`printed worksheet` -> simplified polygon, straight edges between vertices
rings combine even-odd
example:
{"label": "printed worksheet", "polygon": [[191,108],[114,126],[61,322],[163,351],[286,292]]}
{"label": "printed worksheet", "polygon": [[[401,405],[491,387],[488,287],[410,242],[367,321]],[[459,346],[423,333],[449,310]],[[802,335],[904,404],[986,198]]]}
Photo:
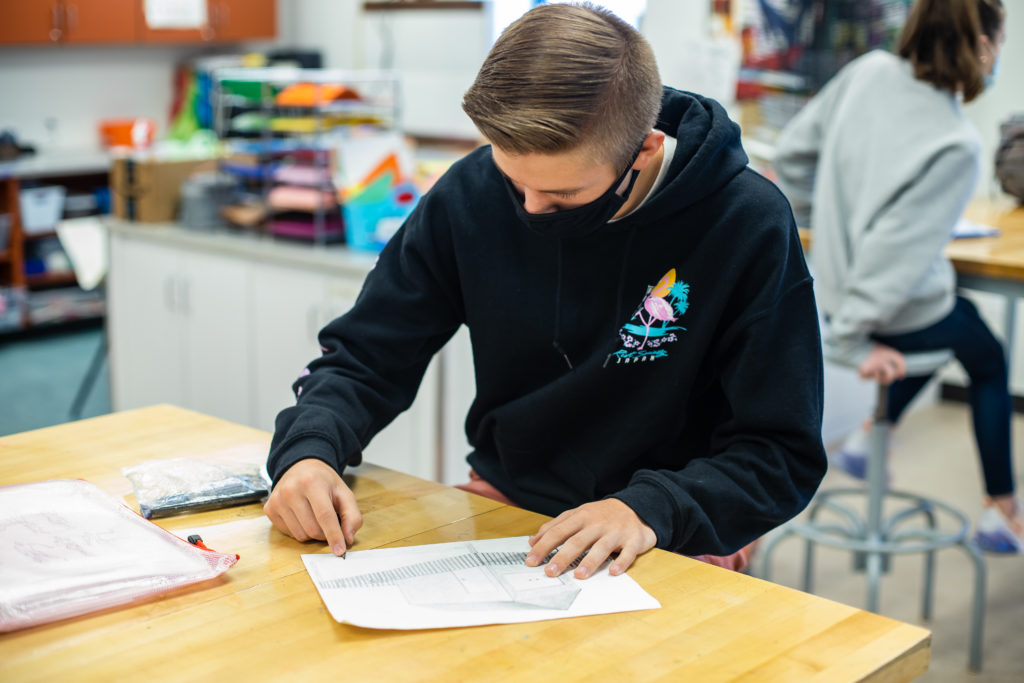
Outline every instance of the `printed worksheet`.
{"label": "printed worksheet", "polygon": [[570,571],[556,578],[548,577],[541,567],[526,567],[525,559],[530,547],[526,536],[351,552],[344,559],[328,554],[308,554],[302,556],[308,572],[334,620],[368,628],[393,629],[423,629],[520,622],[659,608],[660,604],[627,575],[610,576],[607,563],[589,579],[577,580]]}

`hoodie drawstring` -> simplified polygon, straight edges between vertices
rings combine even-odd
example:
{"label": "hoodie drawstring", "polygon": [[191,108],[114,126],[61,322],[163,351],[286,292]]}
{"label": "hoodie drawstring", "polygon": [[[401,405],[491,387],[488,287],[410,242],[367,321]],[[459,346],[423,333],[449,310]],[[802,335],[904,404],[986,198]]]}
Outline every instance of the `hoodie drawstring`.
{"label": "hoodie drawstring", "polygon": [[572,363],[566,351],[560,343],[560,316],[561,306],[562,284],[563,256],[563,241],[559,238],[557,246],[557,263],[556,286],[555,308],[554,335],[552,344],[555,350],[560,354],[567,364],[569,369],[573,369]]}
{"label": "hoodie drawstring", "polygon": [[[614,339],[612,343],[613,348],[618,345],[619,339],[618,331],[624,323],[622,319],[623,311],[623,299],[627,269],[630,261],[633,242],[635,236],[636,228],[628,231],[622,254],[616,290],[615,311],[612,321],[613,327],[612,331]],[[559,239],[557,245],[557,258],[554,331],[552,345],[556,351],[564,360],[570,370],[575,369],[566,350],[562,345],[560,340],[563,275],[563,241]],[[607,355],[602,367],[607,367],[614,350]]]}

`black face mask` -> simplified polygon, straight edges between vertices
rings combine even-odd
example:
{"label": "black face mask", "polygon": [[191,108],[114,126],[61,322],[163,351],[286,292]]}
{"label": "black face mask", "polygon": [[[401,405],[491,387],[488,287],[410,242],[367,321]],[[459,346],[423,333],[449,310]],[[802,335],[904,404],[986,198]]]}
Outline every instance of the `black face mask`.
{"label": "black face mask", "polygon": [[[639,174],[639,170],[632,170],[632,162],[615,181],[606,192],[596,199],[586,204],[573,208],[555,212],[538,214],[526,211],[522,197],[508,178],[502,175],[518,216],[530,229],[541,235],[561,238],[586,236],[598,230],[619,211],[628,199]],[[628,175],[630,180],[620,196],[616,191]]]}

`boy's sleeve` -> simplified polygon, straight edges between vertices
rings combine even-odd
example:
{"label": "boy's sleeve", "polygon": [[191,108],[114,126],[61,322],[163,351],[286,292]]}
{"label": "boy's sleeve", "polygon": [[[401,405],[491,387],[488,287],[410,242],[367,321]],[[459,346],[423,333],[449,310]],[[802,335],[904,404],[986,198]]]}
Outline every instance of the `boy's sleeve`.
{"label": "boy's sleeve", "polygon": [[639,470],[625,489],[612,495],[629,505],[656,533],[660,547],[692,555],[728,555],[798,514],[808,504],[826,471],[827,463],[821,440],[822,398],[822,357],[812,283],[805,266],[794,224],[785,260],[790,262],[790,275],[759,285],[773,291],[763,303],[735,322],[723,336],[717,352],[707,359],[717,370],[720,391],[729,409],[716,420],[707,457],[691,458],[681,470]]}
{"label": "boy's sleeve", "polygon": [[443,212],[433,208],[429,193],[382,251],[351,311],[328,324],[318,335],[323,355],[311,362],[293,386],[297,403],[278,414],[267,467],[274,484],[293,463],[306,458],[320,458],[341,473],[346,465],[360,464],[363,450],[373,436],[411,405],[430,359],[454,333],[463,319],[449,229]]}

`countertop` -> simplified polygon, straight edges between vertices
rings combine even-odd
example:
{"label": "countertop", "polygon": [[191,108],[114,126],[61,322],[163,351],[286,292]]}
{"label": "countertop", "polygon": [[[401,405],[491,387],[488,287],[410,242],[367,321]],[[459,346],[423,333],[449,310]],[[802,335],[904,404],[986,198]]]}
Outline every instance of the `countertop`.
{"label": "countertop", "polygon": [[139,223],[106,216],[104,222],[113,235],[163,244],[173,247],[193,249],[209,253],[241,258],[251,261],[313,269],[333,274],[354,274],[365,275],[373,266],[377,258],[377,253],[356,251],[343,244],[316,245],[311,243],[283,239],[264,234],[228,228],[210,230],[188,229],[177,223]]}

